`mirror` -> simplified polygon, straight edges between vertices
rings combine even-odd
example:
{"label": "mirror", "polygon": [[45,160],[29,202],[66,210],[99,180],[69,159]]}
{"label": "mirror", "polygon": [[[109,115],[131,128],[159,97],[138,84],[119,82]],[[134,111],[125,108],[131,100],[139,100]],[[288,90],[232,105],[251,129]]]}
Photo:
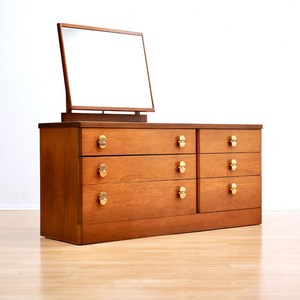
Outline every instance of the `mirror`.
{"label": "mirror", "polygon": [[115,30],[59,23],[58,28],[66,92],[67,114],[75,110],[123,111],[140,112],[154,111],[153,101],[146,56],[142,33]]}

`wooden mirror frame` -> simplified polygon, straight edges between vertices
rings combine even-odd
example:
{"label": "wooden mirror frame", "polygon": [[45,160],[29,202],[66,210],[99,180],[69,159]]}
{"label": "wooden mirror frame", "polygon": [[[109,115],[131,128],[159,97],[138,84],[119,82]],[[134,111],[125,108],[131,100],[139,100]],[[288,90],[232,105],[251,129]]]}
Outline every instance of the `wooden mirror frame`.
{"label": "wooden mirror frame", "polygon": [[[150,79],[143,34],[138,32],[125,31],[94,27],[62,23],[58,23],[57,25],[59,40],[62,63],[64,78],[66,94],[66,113],[62,113],[62,121],[104,121],[147,122],[147,115],[141,115],[140,112],[153,112],[155,111],[153,99]],[[152,108],[142,108],[114,107],[92,106],[76,106],[72,105],[71,93],[70,88],[67,66],[63,35],[62,30],[63,27],[78,29],[99,31],[123,34],[136,35],[141,36],[144,52],[147,73],[151,100]],[[81,110],[98,111],[102,111],[102,114],[96,113],[97,114],[89,113],[72,113],[72,110]],[[135,114],[104,114],[105,111],[131,112],[135,112]]]}

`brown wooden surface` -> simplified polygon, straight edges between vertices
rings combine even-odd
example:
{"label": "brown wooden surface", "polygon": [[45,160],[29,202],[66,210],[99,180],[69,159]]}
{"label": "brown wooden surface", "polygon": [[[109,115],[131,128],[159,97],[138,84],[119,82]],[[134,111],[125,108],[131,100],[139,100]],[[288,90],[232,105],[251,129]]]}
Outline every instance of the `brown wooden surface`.
{"label": "brown wooden surface", "polygon": [[255,124],[251,125],[247,124],[205,124],[173,123],[140,123],[106,122],[93,122],[84,121],[82,122],[70,122],[48,123],[40,123],[38,128],[44,128],[67,127],[95,128],[132,128],[163,129],[233,129],[242,130],[240,129],[257,130],[262,129],[262,125]]}
{"label": "brown wooden surface", "polygon": [[[215,153],[238,152],[261,152],[261,134],[260,130],[239,130],[235,129],[227,130],[203,130],[197,130],[197,153]],[[232,135],[235,135],[237,138],[237,144],[235,147],[231,146],[230,141]]]}
{"label": "brown wooden surface", "polygon": [[[253,208],[261,207],[261,176],[247,176],[245,177],[234,177],[220,178],[198,179],[198,204],[197,209],[201,213],[240,209]],[[237,183],[237,193],[233,195],[229,189],[232,183]]]}
{"label": "brown wooden surface", "polygon": [[[94,159],[100,162],[95,171],[98,177],[98,169],[103,158],[114,164],[114,171],[121,173],[117,180],[139,180],[141,175],[144,180],[167,179],[166,165],[176,156],[180,162],[182,157],[189,157],[195,163],[195,155],[187,155],[196,153],[196,130],[191,127],[180,128],[178,124],[156,125],[125,123],[118,129],[119,124],[110,126],[92,122],[66,122],[58,126],[40,124],[41,139],[41,235],[78,244],[92,243],[111,240],[212,229],[247,225],[260,223],[261,191],[261,176],[236,177],[212,179],[199,179],[195,188],[187,188],[187,197],[194,197],[194,201],[188,202],[189,206],[183,208],[176,206],[176,202],[167,195],[169,189],[163,188],[167,181],[134,183],[126,184],[112,184],[103,181],[98,185],[91,185],[89,165]],[[201,132],[213,132],[213,139],[223,138],[229,134],[235,134],[238,139],[237,154],[246,151],[260,152],[260,130],[201,130]],[[108,197],[108,203],[104,206],[99,206],[98,197],[104,187],[109,188],[113,197]],[[163,177],[152,170],[150,175],[145,172],[150,168],[154,160],[156,165],[164,165],[160,171]],[[222,213],[194,214],[183,210],[195,209],[196,203],[199,211],[203,212],[228,210]],[[98,137],[103,134],[107,136],[107,147],[102,149],[97,145]],[[125,165],[139,167],[140,177],[133,172],[127,175]],[[235,182],[238,187],[237,195],[229,194],[229,184]],[[180,135],[186,136],[186,147],[180,148],[177,142]],[[219,143],[213,141],[209,149],[223,151]],[[199,152],[202,143],[208,143],[198,129],[198,136],[202,142],[198,144]],[[180,175],[191,176],[178,173],[173,184],[180,184]],[[97,213],[103,207],[107,213],[102,215]],[[155,154],[149,161],[145,154]],[[96,155],[100,157],[77,157],[81,155],[91,156]],[[126,194],[128,190],[132,191],[133,197]],[[136,159],[125,155],[139,155]],[[84,177],[86,185],[80,186]],[[195,179],[196,166],[192,173]],[[121,155],[118,157],[108,157],[111,155]],[[162,202],[154,203],[157,198]],[[95,188],[101,188],[96,194]],[[175,216],[183,212],[184,216]],[[198,202],[195,200],[198,192]],[[150,185],[157,188],[150,189]],[[114,207],[108,206],[112,202]],[[151,195],[151,190],[156,191]],[[173,169],[176,169],[172,161]]]}
{"label": "brown wooden surface", "polygon": [[57,128],[53,129],[40,129],[40,192],[41,199],[40,203],[41,207],[41,235],[74,243],[78,243],[78,198],[77,194],[78,188],[78,129],[74,128]]}
{"label": "brown wooden surface", "polygon": [[65,86],[66,96],[66,112],[69,113],[71,112],[71,107],[72,105],[71,100],[71,96],[69,86],[69,80],[68,75],[66,62],[66,58],[64,44],[62,31],[61,24],[57,24],[58,33],[60,48],[61,58],[63,70]]}
{"label": "brown wooden surface", "polygon": [[[195,130],[179,129],[162,130],[156,129],[150,129],[146,130],[142,129],[116,129],[105,128],[101,129],[82,129],[82,147],[81,154],[82,156],[95,155],[124,155],[147,154],[174,154],[195,153],[196,149],[196,134]],[[100,135],[105,135],[107,139],[106,141],[107,145],[106,148],[100,148],[97,141],[98,141]],[[178,140],[181,135],[184,135],[186,139],[186,144],[184,148],[179,147]]]}
{"label": "brown wooden surface", "polygon": [[[183,179],[196,178],[196,154],[191,155],[163,155],[141,156],[114,156],[92,157],[81,157],[80,159],[82,166],[82,184],[100,184],[126,182],[146,181],[163,180],[170,180]],[[98,171],[101,164],[105,164],[107,167],[107,172],[105,177],[101,177]],[[185,173],[180,173],[178,168],[180,161],[184,161],[186,164],[186,169]]]}
{"label": "brown wooden surface", "polygon": [[[72,110],[82,110],[99,111],[108,111],[127,112],[154,112],[154,108],[148,108],[130,107],[131,108],[123,107],[105,107],[87,106],[72,106]],[[79,122],[82,121],[87,121],[85,120],[78,120]],[[98,122],[95,120],[94,120],[94,121]]]}
{"label": "brown wooden surface", "polygon": [[[83,202],[83,224],[107,222],[113,222],[123,220],[148,219],[166,216],[173,216],[187,214],[196,214],[196,180],[177,180],[175,181],[147,182],[137,183],[108,184],[94,185],[86,185],[82,186]],[[107,192],[107,202],[104,206],[100,204],[98,198],[102,191]],[[179,197],[178,192],[181,186],[186,187],[186,196],[183,200]]]}
{"label": "brown wooden surface", "polygon": [[78,121],[112,121],[117,122],[147,122],[147,115],[133,114],[135,115],[125,114],[104,114],[96,113],[98,114],[88,113],[62,113],[61,116],[61,121],[63,122]]}
{"label": "brown wooden surface", "polygon": [[261,208],[256,209],[242,210],[212,213],[188,215],[139,220],[135,220],[119,222],[83,225],[83,238],[82,243],[85,244],[101,242],[136,238],[189,232],[224,228],[240,226],[260,224],[261,222]]}
{"label": "brown wooden surface", "polygon": [[[231,153],[229,154],[197,154],[199,162],[197,168],[197,178],[217,177],[234,176],[257,175],[261,174],[261,153]],[[230,164],[232,159],[235,159],[237,162],[237,169],[232,171]]]}

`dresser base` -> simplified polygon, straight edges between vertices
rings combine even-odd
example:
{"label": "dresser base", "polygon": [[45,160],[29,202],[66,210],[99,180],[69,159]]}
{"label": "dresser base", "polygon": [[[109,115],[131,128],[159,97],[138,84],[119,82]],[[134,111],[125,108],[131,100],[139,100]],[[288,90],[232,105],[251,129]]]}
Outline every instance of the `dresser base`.
{"label": "dresser base", "polygon": [[[196,214],[171,217],[148,219],[126,221],[103,223],[84,225],[78,225],[78,243],[74,244],[82,245],[103,242],[131,239],[146,237],[193,232],[217,229],[254,225],[259,225],[262,221],[261,208],[252,209]],[[54,238],[50,236],[45,237]]]}

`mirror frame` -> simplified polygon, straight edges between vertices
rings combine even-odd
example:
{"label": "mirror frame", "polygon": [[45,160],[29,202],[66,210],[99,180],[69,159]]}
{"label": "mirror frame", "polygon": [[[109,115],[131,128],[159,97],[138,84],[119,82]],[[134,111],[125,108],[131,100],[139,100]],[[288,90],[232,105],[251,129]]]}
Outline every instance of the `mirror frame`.
{"label": "mirror frame", "polygon": [[[62,63],[64,78],[66,94],[66,113],[72,113],[72,110],[83,110],[102,111],[104,114],[104,111],[121,111],[136,112],[137,115],[140,112],[153,112],[155,111],[150,79],[148,66],[143,35],[142,33],[136,32],[127,31],[110,29],[94,27],[62,23],[58,23],[57,25],[59,40]],[[72,103],[69,81],[65,50],[62,29],[64,27],[78,29],[99,31],[115,33],[131,35],[136,35],[141,36],[143,45],[145,61],[147,72],[151,99],[152,107],[148,108],[109,107],[97,106],[73,106]]]}

